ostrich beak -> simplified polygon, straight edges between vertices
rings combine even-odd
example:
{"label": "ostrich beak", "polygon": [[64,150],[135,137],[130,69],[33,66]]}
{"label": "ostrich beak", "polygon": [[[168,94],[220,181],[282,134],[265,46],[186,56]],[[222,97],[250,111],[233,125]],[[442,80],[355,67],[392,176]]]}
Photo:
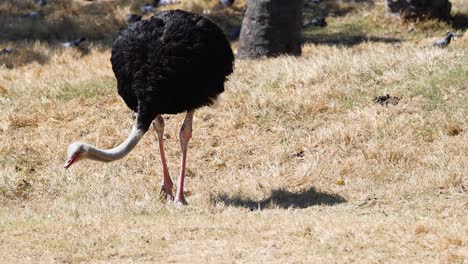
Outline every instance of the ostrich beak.
{"label": "ostrich beak", "polygon": [[79,157],[79,155],[75,155],[73,156],[64,164],[64,168],[67,169],[74,163],[77,161],[78,161]]}

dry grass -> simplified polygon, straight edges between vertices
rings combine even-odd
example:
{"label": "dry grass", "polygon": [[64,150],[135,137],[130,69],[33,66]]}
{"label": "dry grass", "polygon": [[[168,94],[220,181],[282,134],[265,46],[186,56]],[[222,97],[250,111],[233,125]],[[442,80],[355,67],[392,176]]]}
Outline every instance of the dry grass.
{"label": "dry grass", "polygon": [[[217,107],[200,109],[195,115],[194,134],[189,150],[187,189],[189,207],[177,209],[158,200],[161,171],[155,137],[149,132],[134,151],[124,159],[110,164],[84,161],[67,171],[62,168],[68,143],[80,140],[110,148],[124,139],[134,122],[133,116],[115,92],[115,82],[109,61],[110,51],[105,48],[91,48],[89,55],[36,42],[31,50],[48,58],[43,62],[33,60],[11,68],[0,66],[0,255],[0,262],[99,262],[320,263],[466,263],[468,238],[467,189],[468,161],[468,69],[466,35],[446,49],[432,49],[423,47],[438,35],[438,30],[432,36],[401,34],[408,37],[397,43],[362,41],[350,45],[304,44],[302,57],[284,57],[254,61],[237,61],[235,70]],[[165,137],[170,173],[177,179],[179,154],[178,130],[184,116],[167,116]],[[374,96],[388,94],[401,98],[398,104],[385,106],[373,102]],[[353,13],[336,20],[354,19]]]}

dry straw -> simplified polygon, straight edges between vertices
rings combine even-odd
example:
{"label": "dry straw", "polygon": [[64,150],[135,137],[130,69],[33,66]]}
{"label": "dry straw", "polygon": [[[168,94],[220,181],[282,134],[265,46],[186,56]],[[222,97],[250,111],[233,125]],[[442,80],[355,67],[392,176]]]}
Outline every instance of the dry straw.
{"label": "dry straw", "polygon": [[[347,46],[305,44],[300,58],[284,56],[272,59],[237,61],[235,71],[226,84],[226,91],[216,107],[200,109],[195,115],[193,138],[189,146],[187,192],[189,207],[178,210],[158,200],[161,170],[155,136],[150,132],[125,159],[108,164],[84,161],[67,171],[62,168],[68,143],[78,139],[105,148],[113,147],[124,139],[135,122],[134,117],[117,95],[108,49],[94,48],[87,55],[75,50],[52,48],[42,41],[32,44],[31,52],[46,55],[47,61],[30,60],[12,68],[0,66],[0,252],[0,261],[79,262],[243,262],[302,263],[321,262],[344,263],[356,261],[362,263],[462,263],[467,260],[466,246],[468,229],[466,190],[468,170],[468,110],[467,47],[456,41],[447,49],[430,49],[409,41],[395,44],[368,42]],[[184,116],[167,116],[165,136],[166,153],[173,179],[177,177],[180,152],[177,132]],[[388,94],[402,98],[396,105],[375,104],[373,97]],[[16,43],[1,43],[2,48]]]}

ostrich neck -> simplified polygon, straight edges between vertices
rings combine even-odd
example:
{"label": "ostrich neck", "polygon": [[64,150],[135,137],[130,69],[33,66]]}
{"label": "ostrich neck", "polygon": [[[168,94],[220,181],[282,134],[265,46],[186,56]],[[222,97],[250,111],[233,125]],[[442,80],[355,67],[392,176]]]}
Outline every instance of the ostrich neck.
{"label": "ostrich neck", "polygon": [[135,127],[133,127],[132,131],[126,140],[116,147],[111,149],[105,150],[100,149],[90,145],[89,146],[87,158],[90,159],[104,162],[108,162],[123,158],[125,156],[135,147],[140,140],[144,134],[144,131]]}

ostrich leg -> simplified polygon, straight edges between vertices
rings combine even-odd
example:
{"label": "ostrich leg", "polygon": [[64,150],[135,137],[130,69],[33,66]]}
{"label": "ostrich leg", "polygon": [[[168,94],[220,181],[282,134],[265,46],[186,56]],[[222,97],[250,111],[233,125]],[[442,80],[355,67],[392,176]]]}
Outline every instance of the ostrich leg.
{"label": "ostrich leg", "polygon": [[180,173],[175,201],[174,201],[176,205],[186,205],[187,203],[185,199],[183,190],[184,186],[185,171],[186,163],[187,151],[187,147],[188,143],[192,136],[192,123],[193,117],[195,110],[191,110],[187,112],[187,113],[179,134],[182,154],[181,161],[181,166]]}
{"label": "ostrich leg", "polygon": [[161,115],[158,115],[152,123],[158,139],[160,155],[162,165],[163,173],[163,177],[161,185],[160,198],[165,200],[169,197],[172,201],[173,198],[172,191],[173,184],[168,171],[165,155],[164,148],[163,136],[164,128],[164,120]]}

